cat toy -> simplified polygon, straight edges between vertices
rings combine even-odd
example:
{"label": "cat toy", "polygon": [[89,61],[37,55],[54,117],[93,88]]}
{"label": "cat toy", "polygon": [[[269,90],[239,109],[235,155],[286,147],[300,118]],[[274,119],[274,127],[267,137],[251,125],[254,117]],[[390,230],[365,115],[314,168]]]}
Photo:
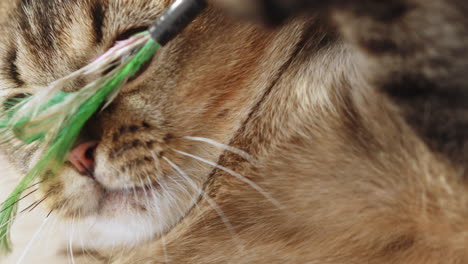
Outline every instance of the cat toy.
{"label": "cat toy", "polygon": [[[44,180],[58,173],[66,162],[66,158],[87,121],[97,112],[107,107],[118,94],[122,86],[132,77],[136,75],[145,63],[149,62],[159,48],[167,44],[186,28],[206,7],[206,0],[177,0],[169,6],[148,30],[137,34],[124,41],[119,42],[105,53],[83,68],[65,77],[54,82],[47,88],[31,96],[26,95],[21,99],[12,99],[8,101],[9,109],[0,115],[0,144],[12,144],[14,138],[22,141],[19,147],[34,144],[43,150],[41,158],[25,176],[2,205],[0,211],[0,252],[11,252],[11,227],[17,214],[18,202],[28,195],[22,196],[37,179]],[[93,76],[103,76],[90,82],[77,92],[66,93],[62,91],[65,86],[79,77],[91,78]]]}

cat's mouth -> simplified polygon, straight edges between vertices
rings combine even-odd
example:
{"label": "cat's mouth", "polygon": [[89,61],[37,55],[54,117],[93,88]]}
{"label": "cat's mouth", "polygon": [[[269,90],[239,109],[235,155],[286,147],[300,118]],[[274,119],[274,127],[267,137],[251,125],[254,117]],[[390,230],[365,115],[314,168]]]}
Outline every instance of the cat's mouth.
{"label": "cat's mouth", "polygon": [[[148,206],[148,202],[157,201],[161,186],[158,182],[151,182],[138,184],[130,182],[123,184],[119,184],[115,186],[109,186],[106,180],[99,173],[95,171],[94,157],[99,143],[95,141],[85,141],[76,145],[71,152],[68,158],[67,166],[69,170],[74,171],[70,177],[79,177],[78,181],[87,182],[79,188],[79,192],[87,193],[90,199],[96,200],[82,203],[82,206],[88,207],[90,202],[94,205],[94,209],[90,211],[90,215],[112,217],[120,212],[124,212],[128,211],[132,212],[136,209],[138,211],[145,211]],[[65,212],[64,215],[67,219],[69,215]]]}
{"label": "cat's mouth", "polygon": [[152,185],[147,185],[139,187],[138,186],[134,186],[130,188],[125,188],[114,190],[110,190],[103,187],[99,184],[99,180],[95,182],[101,186],[102,193],[101,202],[101,208],[106,208],[108,213],[109,209],[114,209],[118,210],[127,207],[131,208],[137,206],[144,208],[142,201],[147,201],[155,197],[155,193],[157,193],[159,186],[158,184]]}

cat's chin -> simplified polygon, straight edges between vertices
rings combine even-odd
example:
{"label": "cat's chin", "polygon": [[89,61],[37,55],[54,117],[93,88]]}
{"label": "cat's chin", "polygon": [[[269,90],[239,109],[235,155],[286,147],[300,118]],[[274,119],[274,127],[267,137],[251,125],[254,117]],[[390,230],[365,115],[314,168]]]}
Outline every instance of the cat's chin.
{"label": "cat's chin", "polygon": [[100,200],[100,205],[97,212],[98,216],[103,216],[109,218],[115,217],[119,218],[122,212],[139,214],[140,213],[151,214],[151,212],[158,213],[157,204],[162,202],[165,198],[160,196],[160,189],[158,184],[150,186],[138,187],[137,186],[118,190],[108,190],[101,188],[102,192]]}
{"label": "cat's chin", "polygon": [[[69,163],[61,173],[40,184],[41,194],[47,197],[44,203],[47,208],[52,211],[52,215],[60,217],[68,227],[64,230],[74,230],[71,234],[67,232],[77,246],[88,249],[128,248],[158,237],[168,232],[180,222],[190,211],[198,201],[203,189],[203,185],[211,172],[212,168],[204,164],[200,164],[191,159],[186,160],[174,157],[163,157],[167,162],[166,167],[161,165],[161,170],[142,170],[146,178],[153,180],[140,181],[137,173],[126,173],[125,169],[116,173],[112,168],[117,167],[119,163],[112,163],[104,159],[97,163],[97,168],[92,175],[84,175]],[[216,160],[217,155],[211,154],[208,160]],[[170,160],[178,160],[177,165]]]}
{"label": "cat's chin", "polygon": [[174,181],[170,181],[165,178],[156,184],[142,187],[137,186],[117,190],[105,188],[94,179],[79,175],[73,168],[68,168],[55,179],[60,179],[62,188],[59,196],[51,198],[51,203],[46,203],[48,209],[57,208],[57,204],[67,203],[66,207],[62,206],[53,210],[53,215],[60,218],[65,227],[64,228],[67,239],[72,239],[74,245],[80,248],[91,249],[106,249],[119,247],[128,248],[157,237],[167,232],[182,218],[186,215],[197,200],[198,194],[186,192],[187,186]]}
{"label": "cat's chin", "polygon": [[142,214],[134,215],[128,215],[122,214],[118,216],[108,217],[102,215],[73,220],[69,220],[62,222],[66,241],[72,241],[75,248],[93,250],[117,248],[130,248],[150,240],[157,236],[163,232],[156,223],[158,219],[153,215],[146,215]]}
{"label": "cat's chin", "polygon": [[161,214],[168,211],[161,208],[168,207],[165,198],[154,194],[147,188],[135,188],[130,190],[119,190],[108,191],[101,189],[102,193],[99,208],[96,212],[87,216],[83,217],[78,213],[71,217],[68,215],[64,217],[60,217],[60,212],[57,214],[61,219],[66,235],[67,240],[71,239],[76,247],[87,249],[106,249],[118,247],[129,248],[149,240],[168,231],[167,227],[181,217],[180,215],[169,214],[163,215]]}

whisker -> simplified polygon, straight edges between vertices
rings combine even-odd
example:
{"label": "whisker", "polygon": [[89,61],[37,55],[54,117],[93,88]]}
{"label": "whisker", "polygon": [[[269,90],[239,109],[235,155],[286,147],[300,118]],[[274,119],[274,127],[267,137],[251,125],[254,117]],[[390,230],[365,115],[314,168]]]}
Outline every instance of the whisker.
{"label": "whisker", "polygon": [[186,137],[181,137],[184,139],[201,142],[207,143],[217,147],[228,151],[238,155],[248,161],[254,164],[258,163],[257,162],[251,155],[246,152],[228,145],[220,143],[214,140],[206,138],[201,137],[197,137],[185,136]]}
{"label": "whisker", "polygon": [[50,216],[52,215],[53,209],[46,214],[46,217],[51,217],[48,222],[47,227],[45,227],[41,234],[44,238],[39,240],[41,244],[40,248],[46,249],[51,248],[51,244],[53,237],[54,236],[49,234],[54,234],[57,232],[57,228],[59,219]]}
{"label": "whisker", "polygon": [[[163,252],[165,261],[165,263],[170,263],[169,260],[167,249],[166,242],[164,234],[161,234],[160,240],[161,238]],[[160,215],[161,215],[161,211],[160,207],[156,204],[153,205],[155,206],[154,209],[155,209],[157,214]],[[153,189],[151,189],[151,195],[152,195],[154,200],[156,200],[156,196]],[[166,229],[167,228],[167,224],[165,222],[163,225],[164,229]],[[146,178],[151,181],[149,178],[149,177]]]}
{"label": "whisker", "polygon": [[169,260],[168,254],[167,251],[167,247],[166,240],[164,235],[161,235],[161,239],[163,251],[164,257],[166,263],[170,263]]}
{"label": "whisker", "polygon": [[48,198],[48,195],[46,195],[46,196],[42,198],[42,199],[35,202],[26,208],[21,211],[20,214],[25,212],[26,211],[31,212],[36,208],[44,201]]}
{"label": "whisker", "polygon": [[[81,247],[80,246],[81,254],[84,256],[88,256],[89,254],[85,248],[83,238],[82,236],[78,236],[79,238],[79,240]],[[79,220],[83,218],[80,210],[78,213]]]}
{"label": "whisker", "polygon": [[183,177],[194,189],[199,191],[203,197],[209,204],[217,213],[221,218],[231,235],[237,242],[238,245],[242,252],[245,249],[242,245],[242,240],[236,232],[232,224],[229,219],[224,213],[215,201],[210,198],[201,188],[197,186],[189,176],[178,166],[167,158],[166,157],[162,157],[165,161]]}
{"label": "whisker", "polygon": [[155,152],[154,151],[150,151],[151,154],[154,161],[154,165],[155,165],[156,172],[162,172],[161,163],[158,158]]}
{"label": "whisker", "polygon": [[148,191],[151,191],[151,194],[154,198],[154,195],[153,188],[149,188],[149,190],[147,190],[147,186],[151,186],[151,180],[149,176],[150,175],[144,175],[148,184],[145,183],[145,179],[143,179],[142,175],[138,175],[138,176],[140,183],[143,187],[142,187],[143,189],[145,201],[145,206],[148,207],[152,204],[149,197]]}
{"label": "whisker", "polygon": [[16,205],[21,201],[28,197],[34,193],[38,191],[38,189],[36,189],[32,191],[20,198],[5,208],[1,211],[0,210],[0,214],[7,210]]}
{"label": "whisker", "polygon": [[245,183],[249,185],[254,189],[257,191],[273,204],[273,205],[282,210],[285,210],[285,207],[283,206],[275,199],[268,193],[255,183],[249,179],[225,167],[205,159],[185,152],[174,149],[173,149],[175,152],[180,154],[197,160],[207,164],[224,171],[240,180]]}
{"label": "whisker", "polygon": [[[12,223],[20,218],[23,218],[24,216],[24,214],[23,214],[26,209],[22,211],[12,216],[13,217],[6,222],[5,222],[0,225],[0,229]],[[26,196],[30,195],[36,191],[38,190],[36,190],[26,195],[21,199],[25,199],[26,197]],[[11,205],[12,206],[16,206],[18,201]],[[4,236],[0,238],[0,240],[4,238],[6,236]],[[32,204],[35,204],[39,201],[36,201]]]}
{"label": "whisker", "polygon": [[18,213],[21,214],[27,211],[31,208],[37,204],[38,204],[39,200],[37,200],[35,201],[27,207],[23,209],[23,210]]}
{"label": "whisker", "polygon": [[[9,209],[17,204],[21,201],[28,197],[39,190],[39,188],[28,193],[14,202],[9,205],[9,206],[5,208],[1,211],[0,210],[0,214]],[[48,179],[46,179],[31,185],[32,186],[27,187],[23,192],[25,192],[38,185],[46,181]],[[8,201],[8,200],[1,203],[0,202],[0,206],[1,206],[5,205]]]}
{"label": "whisker", "polygon": [[48,180],[50,179],[45,179],[43,180],[42,180],[34,184],[33,184],[25,189],[24,191],[26,191],[34,187],[43,183]]}
{"label": "whisker", "polygon": [[[167,186],[163,183],[165,182],[160,182],[159,185],[162,191],[162,193],[166,193],[165,194],[166,199],[170,200],[170,203],[175,204],[177,204],[177,199],[172,196],[173,191],[169,190],[169,186]],[[155,152],[152,151],[151,153],[153,158],[156,170],[157,171],[162,172],[161,163],[157,156]],[[173,210],[177,210],[182,215],[186,213],[178,206]],[[188,191],[186,190],[184,189],[184,191]],[[191,196],[190,193],[189,196]]]}
{"label": "whisker", "polygon": [[20,257],[16,263],[16,264],[20,264],[24,259],[31,247],[34,242],[45,226],[50,218],[49,217],[50,214],[49,214],[37,230],[33,235],[31,239],[28,243],[20,256]]}
{"label": "whisker", "polygon": [[69,235],[69,244],[68,242],[69,252],[72,264],[75,264],[73,249],[73,242],[74,228],[75,214],[72,218],[71,229]]}
{"label": "whisker", "polygon": [[50,217],[51,213],[52,215],[53,210],[51,210],[47,215],[46,217]]}

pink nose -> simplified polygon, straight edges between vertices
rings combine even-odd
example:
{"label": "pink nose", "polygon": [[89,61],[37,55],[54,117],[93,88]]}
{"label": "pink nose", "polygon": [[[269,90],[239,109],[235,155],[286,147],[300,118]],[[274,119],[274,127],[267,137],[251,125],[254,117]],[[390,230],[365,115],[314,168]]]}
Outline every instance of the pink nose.
{"label": "pink nose", "polygon": [[71,152],[68,157],[68,161],[76,168],[78,172],[85,174],[92,175],[94,168],[94,151],[98,143],[94,141],[89,141],[80,144],[75,147]]}

